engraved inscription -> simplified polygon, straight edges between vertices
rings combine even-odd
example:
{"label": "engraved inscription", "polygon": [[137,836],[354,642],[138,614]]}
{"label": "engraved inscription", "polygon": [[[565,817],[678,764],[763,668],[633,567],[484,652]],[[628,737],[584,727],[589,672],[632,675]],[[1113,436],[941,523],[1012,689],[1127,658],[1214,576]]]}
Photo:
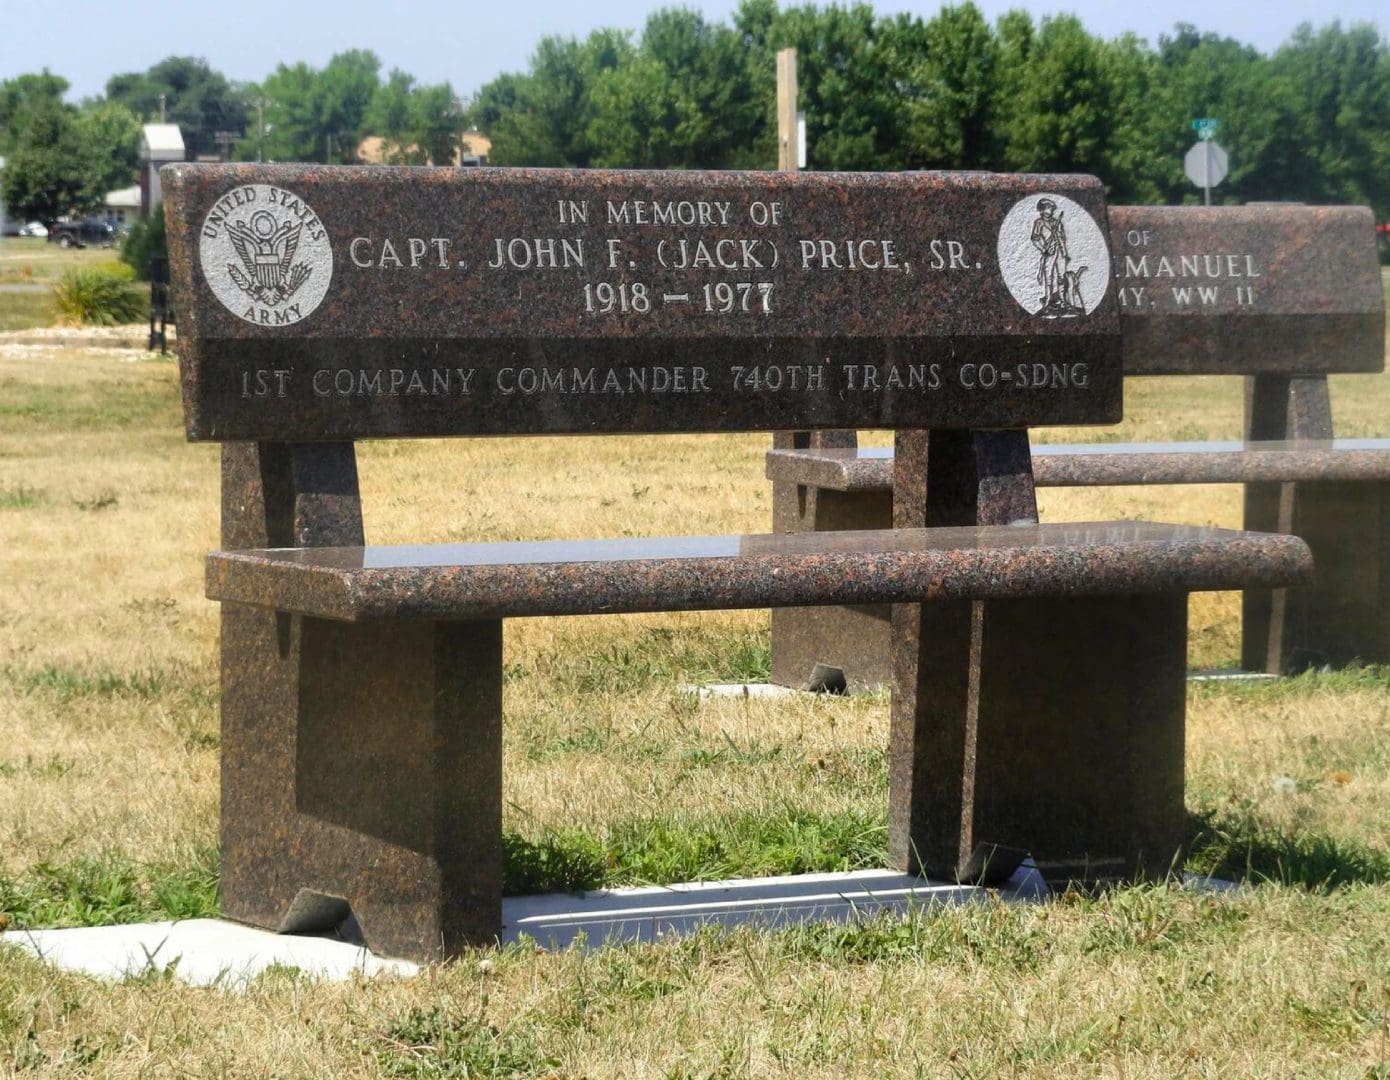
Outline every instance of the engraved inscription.
{"label": "engraved inscription", "polygon": [[1254,255],[1247,252],[1197,252],[1164,250],[1162,238],[1152,229],[1129,229],[1125,235],[1125,252],[1115,265],[1122,310],[1141,312],[1158,307],[1212,311],[1255,306],[1257,293],[1254,281],[1264,276]]}
{"label": "engraved inscription", "polygon": [[[573,296],[585,316],[596,319],[682,312],[691,317],[767,317],[779,312],[777,270],[818,276],[830,273],[912,275],[912,261],[903,255],[904,238],[887,236],[785,237],[780,231],[793,223],[793,210],[781,200],[687,199],[606,199],[594,205],[587,199],[557,199],[553,204],[553,232],[538,223],[534,234],[490,236],[480,242],[468,236],[354,236],[348,243],[349,264],[358,271],[466,271],[473,267],[490,274],[575,275],[581,279]],[[921,256],[920,271],[930,274],[976,273],[986,269],[986,252],[970,250],[965,240],[948,236],[911,237]],[[583,235],[562,229],[596,225],[615,235]],[[1072,282],[1085,270],[1073,270]]]}
{"label": "engraved inscription", "polygon": [[302,420],[318,439],[349,433],[670,430],[823,428],[843,424],[1006,426],[1044,417],[1079,422],[1109,418],[1118,411],[1119,323],[1105,296],[1113,277],[1127,290],[1260,286],[1259,261],[1199,262],[1197,277],[1174,260],[1172,281],[1154,251],[1135,247],[1112,265],[1109,240],[1087,207],[1104,205],[1094,181],[927,177],[853,178],[479,172],[395,177],[376,195],[329,202],[338,190],[312,170],[264,170],[286,187],[228,182],[196,205],[207,285],[235,298],[237,316],[262,326],[288,326],[320,308],[313,323],[276,336],[253,332],[258,348],[237,349],[238,322],[219,311],[204,324],[200,376],[238,410],[199,416],[199,433],[239,438]]}

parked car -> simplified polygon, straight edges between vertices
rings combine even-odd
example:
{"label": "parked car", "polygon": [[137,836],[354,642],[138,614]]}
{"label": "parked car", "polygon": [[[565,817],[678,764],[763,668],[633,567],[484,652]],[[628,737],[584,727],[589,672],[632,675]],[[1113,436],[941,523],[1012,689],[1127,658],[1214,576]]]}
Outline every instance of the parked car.
{"label": "parked car", "polygon": [[47,237],[49,230],[43,223],[37,221],[33,221],[21,226],[18,230],[17,236],[26,237]]}
{"label": "parked car", "polygon": [[89,245],[110,246],[115,242],[115,230],[111,223],[101,219],[89,218],[76,222],[58,222],[49,227],[47,237],[48,242],[57,244],[64,249],[75,247],[85,247]]}

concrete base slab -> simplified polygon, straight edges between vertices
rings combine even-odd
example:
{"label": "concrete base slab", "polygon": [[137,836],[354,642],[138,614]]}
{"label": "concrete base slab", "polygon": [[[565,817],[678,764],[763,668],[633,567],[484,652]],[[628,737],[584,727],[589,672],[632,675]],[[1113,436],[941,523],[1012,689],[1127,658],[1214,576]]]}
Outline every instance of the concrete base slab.
{"label": "concrete base slab", "polygon": [[17,945],[61,969],[116,980],[169,972],[190,985],[239,987],[271,967],[289,967],[331,981],[385,972],[409,977],[419,969],[411,962],[379,959],[359,945],[319,936],[284,935],[223,920],[198,919],[183,921],[45,930],[18,930],[0,934],[0,942]]}
{"label": "concrete base slab", "polygon": [[702,699],[718,698],[780,699],[801,695],[802,691],[774,684],[756,683],[745,683],[741,684],[681,684],[678,689],[683,694],[695,696]]}
{"label": "concrete base slab", "polygon": [[[563,949],[582,938],[585,948],[652,940],[713,925],[730,928],[746,924],[773,930],[811,922],[844,923],[930,906],[979,902],[992,897],[1018,902],[1041,901],[1050,893],[1032,862],[1027,860],[1003,887],[991,888],[944,883],[888,870],[779,876],[506,898],[503,905],[503,944],[529,940],[546,949]],[[293,968],[329,982],[385,973],[408,978],[420,970],[411,962],[376,957],[358,944],[317,936],[282,935],[223,920],[204,919],[101,927],[5,932],[0,943],[18,946],[61,969],[113,980],[167,973],[193,986],[218,985],[235,991],[272,966]],[[1187,887],[1224,893],[1236,887],[1222,880],[1187,876]]]}
{"label": "concrete base slab", "polygon": [[1189,682],[1205,683],[1210,682],[1261,682],[1277,680],[1279,676],[1271,673],[1245,670],[1237,668],[1229,669],[1206,669],[1190,672],[1187,677]]}
{"label": "concrete base slab", "polygon": [[[683,684],[678,687],[680,693],[704,699],[719,698],[782,699],[805,695],[811,692],[777,684],[757,683],[732,683],[728,684]],[[1202,683],[1215,682],[1261,682],[1277,680],[1279,676],[1270,673],[1233,668],[1225,669],[1203,669],[1189,672],[1186,679],[1190,682]],[[860,688],[859,693],[870,692]]]}
{"label": "concrete base slab", "polygon": [[991,889],[939,882],[889,870],[796,875],[604,890],[574,895],[560,894],[504,899],[504,942],[527,936],[546,948],[564,948],[582,935],[588,946],[654,940],[665,935],[689,932],[711,923],[727,927],[750,924],[771,930],[807,922],[846,922],[933,904],[954,904],[982,900],[991,895],[1013,900],[1037,900],[1047,896],[1047,887],[1031,864],[1026,862],[1002,888]]}

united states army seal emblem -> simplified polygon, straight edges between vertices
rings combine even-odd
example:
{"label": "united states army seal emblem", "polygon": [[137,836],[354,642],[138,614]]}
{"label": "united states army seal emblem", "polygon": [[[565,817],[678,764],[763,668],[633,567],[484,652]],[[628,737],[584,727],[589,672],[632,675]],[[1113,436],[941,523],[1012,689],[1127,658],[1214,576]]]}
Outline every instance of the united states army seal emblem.
{"label": "united states army seal emblem", "polygon": [[270,184],[241,185],[221,196],[206,217],[200,235],[200,262],[207,284],[225,307],[247,322],[270,327],[288,326],[306,318],[323,300],[332,278],[332,249],[322,222],[303,199],[287,190]]}
{"label": "united states army seal emblem", "polygon": [[1106,237],[1097,223],[1083,207],[1065,196],[1045,193],[1024,198],[1014,205],[1004,219],[999,232],[997,253],[1000,269],[1009,292],[1024,309],[1044,319],[1069,319],[1087,316],[1100,304],[1109,286],[1111,263]]}

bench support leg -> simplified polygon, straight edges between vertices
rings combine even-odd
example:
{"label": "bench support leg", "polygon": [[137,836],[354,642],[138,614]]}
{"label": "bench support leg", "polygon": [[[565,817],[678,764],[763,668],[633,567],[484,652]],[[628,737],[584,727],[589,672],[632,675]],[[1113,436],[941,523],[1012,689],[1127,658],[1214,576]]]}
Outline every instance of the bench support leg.
{"label": "bench support leg", "polygon": [[[1037,520],[1026,435],[1016,432],[926,431],[898,433],[899,455],[905,447],[917,447],[923,456],[930,444],[935,513],[929,523],[923,505],[917,527],[936,525],[1005,524],[1017,520]],[[890,657],[891,607],[887,604],[783,609],[772,609],[771,682],[781,685],[803,688],[817,665],[840,671],[850,691],[890,686],[893,676]],[[774,487],[774,533],[885,529],[895,525],[893,491],[840,492],[784,483]],[[778,435],[777,448],[854,446],[854,432],[821,432],[821,441],[792,443]],[[848,434],[848,443],[838,440]]]}
{"label": "bench support leg", "polygon": [[[221,907],[227,917],[282,932],[327,931],[353,915],[368,946],[381,955],[433,961],[493,939],[501,930],[501,624],[392,621],[353,625],[224,604],[222,618],[222,718]],[[224,449],[224,542],[231,546],[361,544],[361,523],[351,446],[282,447],[229,444]]]}
{"label": "bench support leg", "polygon": [[[1178,851],[1183,829],[1183,750],[1186,650],[1186,595],[971,601],[893,607],[893,685],[890,744],[890,856],[896,866],[956,880],[992,880],[1008,876],[1024,854],[1031,854],[1050,883],[1093,882],[1166,872]],[[900,527],[995,524],[1037,520],[1026,434],[1014,432],[938,433],[900,432],[895,453],[894,524]]]}
{"label": "bench support leg", "polygon": [[222,907],[230,918],[286,932],[329,930],[352,911],[366,944],[378,954],[428,962],[455,955],[467,946],[490,943],[501,930],[501,623],[386,622],[358,625],[232,609],[223,634],[234,653],[224,671]]}
{"label": "bench support leg", "polygon": [[1354,662],[1390,664],[1390,483],[1298,483],[1246,485],[1245,527],[1250,530],[1296,534],[1308,544],[1315,562],[1312,583],[1293,589],[1247,589],[1243,596],[1242,667],[1286,675],[1325,665],[1340,667]]}
{"label": "bench support leg", "polygon": [[[1390,662],[1390,484],[1321,482],[1246,484],[1244,522],[1245,529],[1298,535],[1310,545],[1316,566],[1312,583],[1297,589],[1249,589],[1243,595],[1242,667],[1287,675],[1318,666]],[[1327,376],[1248,376],[1246,380],[1246,436],[1252,440],[1332,439],[1333,431]]]}
{"label": "bench support leg", "polygon": [[[813,687],[812,674],[820,664],[825,674],[835,672],[854,690],[887,683],[887,648],[889,633],[889,609],[884,604],[801,608],[773,608],[771,614],[771,683],[798,688]],[[891,492],[851,493],[823,490],[806,485],[774,483],[772,532],[787,533],[888,528],[891,522]],[[856,449],[856,431],[822,431],[818,432],[781,432],[774,435],[775,449]],[[839,683],[832,675],[829,685]]]}
{"label": "bench support leg", "polygon": [[996,880],[1008,876],[1025,853],[1031,855],[1050,884],[1091,883],[1162,875],[1171,869],[1182,845],[1183,823],[1186,596],[997,601],[895,606],[895,674],[890,742],[890,858],[895,866],[953,880]]}

